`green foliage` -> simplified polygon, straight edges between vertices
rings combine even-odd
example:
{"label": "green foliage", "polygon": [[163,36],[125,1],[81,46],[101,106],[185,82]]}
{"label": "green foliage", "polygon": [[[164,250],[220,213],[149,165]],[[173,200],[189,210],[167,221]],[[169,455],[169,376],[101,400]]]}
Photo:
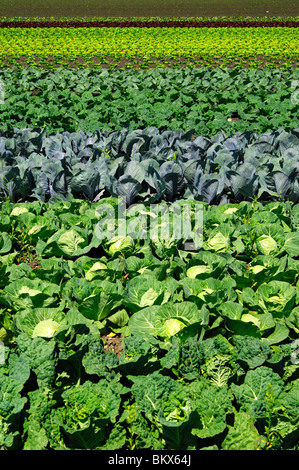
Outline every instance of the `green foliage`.
{"label": "green foliage", "polygon": [[[122,59],[126,59],[123,69],[140,66],[140,60],[145,68],[152,64],[159,66],[172,65],[172,60],[177,67],[202,65],[227,66],[231,64],[240,68],[247,63],[253,68],[265,64],[271,66],[282,63],[285,68],[291,68],[298,57],[296,27],[257,27],[237,28],[232,22],[229,28],[205,27],[169,27],[104,27],[68,27],[65,35],[65,28],[0,28],[0,35],[3,51],[0,57],[2,66],[7,64],[20,66],[45,68],[62,67],[67,68],[69,64],[85,69],[90,65],[97,69],[107,64],[111,69],[118,66]],[[55,104],[49,103],[51,115],[59,116],[59,110]],[[21,63],[17,60],[20,55],[24,58]],[[92,99],[92,95],[86,94],[87,99]],[[23,38],[26,30],[26,42]]]}
{"label": "green foliage", "polygon": [[1,62],[0,79],[5,91],[0,110],[0,449],[19,450],[223,450],[299,450],[299,378],[298,351],[299,315],[299,261],[298,106],[296,95],[298,47],[295,28],[234,28],[232,17],[230,28],[69,28],[67,36],[62,28],[41,29],[1,28]]}
{"label": "green foliage", "polygon": [[261,438],[256,428],[252,419],[249,415],[244,412],[240,412],[235,414],[234,426],[229,426],[229,430],[227,435],[223,443],[222,450],[257,450],[259,447],[259,443]]}
{"label": "green foliage", "polygon": [[[115,207],[115,200],[108,197],[96,202],[75,199],[49,204],[39,201],[16,204],[2,201],[0,213],[3,227],[11,223],[16,228],[26,221],[26,230],[34,235],[32,242],[37,254],[37,267],[10,257],[16,248],[13,241],[8,251],[1,256],[0,335],[4,345],[4,361],[0,366],[0,444],[3,449],[45,450],[82,449],[108,449],[195,450],[210,448],[238,450],[298,449],[298,370],[296,342],[298,334],[298,247],[290,241],[298,229],[298,203],[275,201],[263,204],[256,200],[215,206],[188,199],[191,227],[195,220],[197,206],[203,211],[202,247],[192,250],[179,238],[172,237],[173,250],[160,252],[150,238],[149,224],[142,227],[146,238],[134,238],[134,251],[124,249],[109,252],[105,238],[97,237],[96,227],[104,205]],[[161,224],[165,215],[165,201],[152,206],[137,204],[138,212]],[[275,239],[277,247],[267,253],[256,243],[262,232]],[[223,251],[209,242],[218,232],[225,236],[227,248]],[[76,237],[80,236],[89,243],[83,249],[76,245]],[[121,347],[115,353],[107,346],[115,339]],[[63,239],[63,247],[51,239],[57,232]],[[129,211],[127,223],[131,231],[135,216]],[[177,219],[169,217],[169,229],[177,224]],[[183,207],[187,200],[177,200],[178,207]],[[250,237],[254,228],[258,237]]]}
{"label": "green foliage", "polygon": [[[0,106],[1,132],[14,132],[14,128],[21,129],[41,129],[50,134],[65,131],[64,146],[71,142],[71,150],[76,153],[81,152],[82,161],[102,149],[107,162],[114,154],[108,144],[105,149],[100,142],[93,148],[84,148],[81,135],[75,138],[71,133],[80,131],[97,133],[106,129],[109,133],[129,125],[130,130],[152,127],[186,132],[194,128],[194,135],[211,136],[225,131],[228,135],[247,131],[264,133],[282,128],[288,130],[298,128],[298,104],[293,103],[292,94],[297,90],[291,87],[298,79],[298,69],[283,70],[278,67],[261,69],[257,68],[239,70],[235,67],[210,68],[206,66],[197,67],[192,66],[178,69],[158,67],[139,71],[86,68],[82,70],[67,67],[56,70],[5,68],[0,69],[0,77],[5,87],[5,101]],[[19,172],[11,170],[4,175],[8,184],[5,194],[9,195],[9,182],[22,183],[22,191],[26,192],[33,178],[25,166]],[[83,173],[78,169],[73,185],[74,191],[79,186],[84,186],[84,192],[92,196],[93,187],[98,184],[98,173],[90,174]],[[281,168],[277,167],[275,177],[271,182],[274,192],[280,194],[286,183]],[[25,131],[30,141],[22,151],[28,153],[35,149],[41,150],[41,137],[35,134],[30,139],[30,131]],[[251,187],[233,172],[229,178],[239,184],[236,191],[246,193]],[[232,141],[215,161],[215,167],[231,157],[229,150],[235,149]],[[60,144],[48,141],[45,145],[46,155],[63,151]],[[258,146],[254,146],[249,150],[250,155],[268,152],[268,146],[260,141]],[[133,154],[143,149],[142,140],[122,147]],[[16,148],[14,140],[9,139],[5,156],[9,161]],[[65,187],[66,181],[61,175],[56,179],[52,189]],[[51,168],[43,166],[46,176],[51,175]],[[268,37],[264,43],[271,48],[272,42]],[[23,153],[18,155],[20,166],[24,159]],[[61,167],[60,162],[56,160],[55,168]],[[170,156],[175,163],[175,155],[174,151]],[[223,34],[224,28],[219,28],[218,33]],[[261,31],[256,30],[260,41]],[[269,28],[262,28],[265,35]],[[288,55],[292,54],[287,43]],[[205,148],[205,140],[199,146]],[[45,175],[41,180],[46,185]],[[292,28],[274,28],[287,30]],[[180,39],[186,39],[184,33]],[[53,39],[49,43],[53,48]],[[237,60],[235,51],[232,55]],[[231,50],[231,40],[228,45]],[[112,47],[117,50],[111,41]]]}
{"label": "green foliage", "polygon": [[[186,132],[159,129],[154,126],[130,131],[128,126],[110,133],[97,131],[94,135],[64,132],[46,136],[45,130],[37,129],[20,131],[9,138],[6,132],[2,142],[4,156],[8,152],[9,158],[4,158],[0,173],[0,189],[6,202],[21,203],[31,200],[54,204],[61,201],[61,218],[67,230],[50,231],[38,213],[34,214],[25,207],[17,205],[11,215],[10,239],[3,231],[0,240],[0,253],[7,254],[12,244],[18,249],[18,259],[26,257],[31,259],[35,254],[54,255],[66,255],[70,258],[80,256],[97,247],[98,240],[87,231],[96,217],[100,218],[97,236],[101,238],[108,231],[111,236],[105,246],[108,254],[135,251],[134,240],[143,236],[146,217],[154,219],[158,216],[155,235],[150,241],[160,258],[176,253],[175,239],[178,228],[174,225],[172,231],[168,231],[169,219],[175,222],[180,206],[175,202],[182,198],[212,204],[233,204],[252,200],[257,204],[270,201],[299,202],[297,149],[298,139],[296,130],[288,131],[281,129],[259,135],[252,130],[226,135],[224,131],[209,138],[200,135],[195,138],[195,129],[190,129]],[[247,252],[268,255],[278,252],[285,235],[290,254],[295,254],[298,241],[298,233],[286,234],[286,227],[273,226],[273,220],[278,218],[274,213],[269,213],[263,225],[256,214],[245,219],[242,230],[248,232],[241,242],[238,238],[233,242],[237,246],[245,245]],[[234,230],[224,213],[218,227],[214,227],[206,244],[207,248],[222,252],[230,248],[229,240]],[[102,201],[97,214],[91,211],[70,218],[65,214],[73,198],[96,202]],[[120,242],[121,225],[118,232],[113,232],[113,218],[121,213],[120,199],[127,210],[127,215],[131,220],[126,239]],[[163,201],[167,204],[159,206],[160,215],[155,209],[145,214],[140,203],[154,204]],[[25,170],[28,178],[28,184],[24,187],[24,177],[17,178],[13,176],[14,184],[10,184],[9,173],[22,175]],[[23,151],[24,140],[32,142],[23,156],[15,156]],[[103,199],[109,195],[114,203],[106,213],[107,205]],[[46,236],[47,242],[40,240],[35,250],[35,240],[42,233]],[[8,226],[8,221],[6,217],[1,224],[3,230]],[[111,153],[111,158],[106,158],[107,147]],[[139,224],[134,220],[139,212]],[[14,146],[14,155],[10,149]],[[30,224],[30,230],[25,229]]]}

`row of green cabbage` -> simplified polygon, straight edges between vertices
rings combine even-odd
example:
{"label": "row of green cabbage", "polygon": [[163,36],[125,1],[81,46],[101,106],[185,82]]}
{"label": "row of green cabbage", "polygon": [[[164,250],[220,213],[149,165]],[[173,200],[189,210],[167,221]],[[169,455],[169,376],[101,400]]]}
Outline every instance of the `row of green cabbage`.
{"label": "row of green cabbage", "polygon": [[[263,205],[256,201],[230,205],[212,206],[196,201],[177,201],[176,209],[166,203],[149,206],[141,204],[124,212],[118,200],[108,199],[94,203],[80,200],[62,201],[50,204],[37,201],[23,204],[0,203],[0,447],[4,449],[82,449],[127,450],[270,449],[298,449],[298,393],[299,273],[299,204],[276,202]],[[123,344],[118,354],[106,349],[107,334]],[[114,224],[123,231],[109,239],[106,233],[111,232]],[[180,237],[176,231],[179,218],[185,228]],[[129,230],[124,237],[124,226]]]}

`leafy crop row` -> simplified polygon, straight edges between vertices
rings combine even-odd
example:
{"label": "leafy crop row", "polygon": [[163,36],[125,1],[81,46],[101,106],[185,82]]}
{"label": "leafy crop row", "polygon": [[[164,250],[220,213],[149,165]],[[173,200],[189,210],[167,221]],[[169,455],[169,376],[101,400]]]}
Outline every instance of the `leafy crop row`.
{"label": "leafy crop row", "polygon": [[166,65],[171,59],[181,66],[183,57],[192,66],[216,63],[220,60],[222,67],[233,63],[241,68],[245,60],[249,60],[251,67],[256,67],[262,57],[264,63],[269,66],[272,60],[278,61],[287,68],[295,66],[298,61],[298,28],[275,27],[261,28],[174,28],[153,27],[145,28],[110,28],[106,27],[98,28],[93,27],[89,28],[77,27],[75,28],[0,28],[1,53],[0,60],[0,65],[17,65],[21,59],[21,65],[32,66],[51,66],[51,57],[55,65],[67,66],[72,62],[78,67],[84,68],[91,63],[94,67],[108,63],[107,58],[118,63],[123,59],[127,61],[140,59],[145,67],[149,65],[154,57],[156,65]]}
{"label": "leafy crop row", "polygon": [[[290,203],[274,202],[264,205],[257,202],[214,206],[189,200],[192,221],[198,205],[203,208],[203,244],[201,250],[190,252],[177,238],[131,238],[106,240],[97,238],[98,209],[105,203],[111,205],[114,201],[110,198],[95,203],[79,200],[49,204],[36,201],[19,205],[3,202],[0,206],[1,256],[0,279],[0,337],[3,342],[0,381],[0,447],[7,449],[194,449],[298,449],[298,361],[296,345],[299,329],[299,277],[298,250],[299,206]],[[102,335],[110,332],[120,338],[123,346],[119,355],[106,350]],[[151,209],[141,204],[137,207],[140,215],[146,211],[163,227],[165,202]],[[136,212],[126,219],[135,220]],[[33,255],[29,264],[28,251]],[[23,246],[23,261],[19,258]]]}
{"label": "leafy crop row", "polygon": [[18,22],[18,24],[24,22],[28,23],[49,22],[79,22],[83,23],[92,22],[108,23],[115,22],[121,23],[134,22],[162,23],[181,22],[188,22],[197,23],[201,22],[210,23],[231,23],[248,22],[255,23],[257,22],[262,23],[271,22],[280,23],[299,22],[299,16],[271,16],[266,16],[261,17],[241,16],[231,16],[195,17],[186,17],[182,16],[178,17],[153,16],[149,17],[138,16],[124,17],[126,16],[118,17],[95,17],[91,16],[85,17],[55,17],[51,16],[45,17],[26,17],[22,16],[18,17],[17,16],[11,17],[0,17],[0,24]]}
{"label": "leafy crop row", "polygon": [[128,124],[131,130],[153,126],[158,128],[187,131],[194,128],[196,135],[211,136],[223,131],[229,134],[236,132],[254,131],[259,133],[272,132],[281,127],[287,130],[299,128],[297,91],[299,79],[298,69],[288,70],[241,70],[227,68],[217,69],[204,67],[197,69],[188,68],[182,69],[161,68],[150,70],[133,71],[93,69],[76,70],[72,69],[60,69],[52,71],[37,69],[0,69],[1,89],[0,118],[0,130],[12,132],[15,127],[22,129],[39,127],[44,128],[50,133],[69,131],[95,132],[101,129],[118,130]]}
{"label": "leafy crop row", "polygon": [[185,134],[177,131],[165,131],[160,134],[157,128],[138,129],[131,132],[127,128],[111,133],[65,133],[48,136],[42,131],[24,130],[13,136],[0,138],[0,151],[2,162],[0,173],[0,194],[14,202],[36,199],[41,201],[68,200],[74,196],[94,201],[106,195],[123,197],[128,205],[142,201],[151,203],[162,200],[173,201],[180,197],[187,199],[191,197],[211,204],[229,202],[238,202],[255,198],[259,200],[288,199],[298,203],[299,197],[299,182],[298,161],[299,136],[297,130],[289,133],[282,130],[262,135],[249,132],[228,137],[223,133],[209,139],[201,136],[195,138],[193,129]]}

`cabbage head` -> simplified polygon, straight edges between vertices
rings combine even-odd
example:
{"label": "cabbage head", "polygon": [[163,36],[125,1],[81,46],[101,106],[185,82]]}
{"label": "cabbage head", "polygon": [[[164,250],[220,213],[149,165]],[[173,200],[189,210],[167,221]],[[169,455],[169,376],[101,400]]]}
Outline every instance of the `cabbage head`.
{"label": "cabbage head", "polygon": [[39,337],[50,338],[54,336],[55,334],[61,327],[57,322],[51,319],[47,319],[38,323],[35,327],[32,334],[32,337]]}
{"label": "cabbage head", "polygon": [[134,251],[134,247],[135,247],[133,239],[129,236],[125,237],[113,237],[112,239],[107,241],[105,245],[105,250],[109,255],[113,256],[122,253],[131,253]]}
{"label": "cabbage head", "polygon": [[207,243],[209,249],[210,249],[216,252],[226,251],[229,247],[229,238],[225,236],[222,232],[217,232],[214,236],[210,237]]}
{"label": "cabbage head", "polygon": [[278,247],[277,243],[274,238],[269,235],[265,234],[261,236],[256,240],[256,244],[259,251],[260,252],[265,255],[269,255],[278,251]]}

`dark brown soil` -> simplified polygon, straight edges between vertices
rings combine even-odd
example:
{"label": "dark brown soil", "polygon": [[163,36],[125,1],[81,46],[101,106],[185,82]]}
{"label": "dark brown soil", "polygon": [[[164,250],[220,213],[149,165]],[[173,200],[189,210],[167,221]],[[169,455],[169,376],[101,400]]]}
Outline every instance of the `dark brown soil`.
{"label": "dark brown soil", "polygon": [[84,0],[46,0],[2,0],[0,3],[0,16],[5,17],[52,17],[59,18],[66,17],[70,18],[81,17],[123,17],[127,18],[146,17],[165,17],[170,18],[185,17],[207,17],[224,16],[233,17],[237,16],[248,17],[294,16],[298,15],[299,5],[299,0],[282,1],[280,0],[251,0],[246,2],[241,0],[131,0]]}
{"label": "dark brown soil", "polygon": [[33,269],[39,268],[41,266],[40,261],[36,260],[34,260],[28,263],[28,265]]}
{"label": "dark brown soil", "polygon": [[27,258],[22,258],[19,260],[19,264],[24,263],[28,264],[32,269],[35,269],[40,267],[41,265],[39,260],[35,259],[31,260],[31,261]]}
{"label": "dark brown soil", "polygon": [[123,335],[116,335],[112,337],[110,336],[104,335],[106,336],[102,336],[102,340],[103,340],[105,345],[104,348],[106,352],[112,351],[119,357],[123,351],[123,346],[122,341]]}
{"label": "dark brown soil", "polygon": [[240,28],[255,27],[299,27],[299,21],[216,21],[137,21],[36,21],[21,21],[0,21],[0,28],[55,28],[69,28],[96,27],[101,28],[106,27],[136,27],[141,28],[164,27],[189,28],[194,27],[199,28],[203,27],[216,28],[223,28],[236,27]]}

